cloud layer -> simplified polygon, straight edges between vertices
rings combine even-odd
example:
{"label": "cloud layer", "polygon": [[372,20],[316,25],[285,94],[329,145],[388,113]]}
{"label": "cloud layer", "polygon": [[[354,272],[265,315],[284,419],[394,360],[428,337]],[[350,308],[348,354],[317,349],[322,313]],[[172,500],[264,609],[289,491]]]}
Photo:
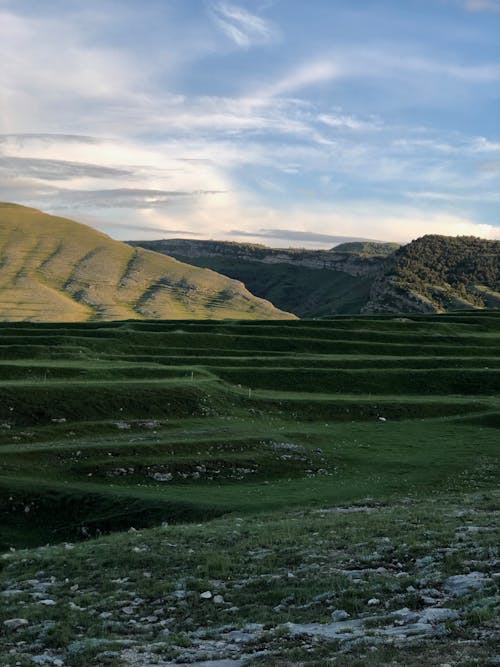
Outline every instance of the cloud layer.
{"label": "cloud layer", "polygon": [[[499,238],[500,144],[495,92],[500,80],[500,59],[494,42],[497,0],[443,0],[441,14],[403,12],[398,2],[388,2],[383,15],[371,9],[353,11],[349,3],[340,2],[335,13],[329,0],[318,0],[319,13],[304,12],[302,3],[269,3],[197,2],[152,3],[141,9],[133,2],[107,3],[88,0],[61,5],[52,0],[32,12],[13,0],[0,2],[0,42],[2,106],[0,114],[0,197],[86,220],[120,238],[181,234],[217,238],[264,238],[274,245],[330,246],[339,237],[405,241],[425,233],[470,234]],[[438,29],[449,26],[446,41]]]}

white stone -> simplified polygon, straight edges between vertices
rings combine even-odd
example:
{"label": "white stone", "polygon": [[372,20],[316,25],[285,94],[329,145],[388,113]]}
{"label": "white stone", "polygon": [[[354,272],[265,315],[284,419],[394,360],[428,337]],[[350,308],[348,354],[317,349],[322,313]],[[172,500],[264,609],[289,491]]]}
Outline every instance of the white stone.
{"label": "white stone", "polygon": [[331,617],[334,622],[338,622],[347,620],[350,616],[350,614],[344,610],[334,610],[336,611],[332,612]]}
{"label": "white stone", "polygon": [[447,591],[453,595],[458,596],[465,595],[474,591],[480,590],[484,588],[488,580],[482,572],[472,572],[467,574],[451,576],[444,581],[444,586]]}
{"label": "white stone", "polygon": [[4,620],[3,625],[6,627],[13,630],[16,630],[29,624],[29,622],[27,619],[19,618],[14,618],[12,619]]}
{"label": "white stone", "polygon": [[203,599],[211,599],[213,596],[211,591],[206,591],[202,593],[201,592],[200,597]]}

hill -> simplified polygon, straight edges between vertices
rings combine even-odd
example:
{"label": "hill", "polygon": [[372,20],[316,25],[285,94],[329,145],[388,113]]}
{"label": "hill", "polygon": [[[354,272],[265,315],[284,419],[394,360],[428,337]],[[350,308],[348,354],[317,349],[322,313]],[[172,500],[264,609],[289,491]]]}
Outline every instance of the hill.
{"label": "hill", "polygon": [[331,250],[275,249],[258,244],[177,239],[169,240],[135,241],[128,242],[135,247],[141,247],[174,257],[181,261],[202,267],[210,268],[232,278],[242,281],[253,294],[269,300],[279,308],[292,312],[301,317],[317,317],[330,315],[359,313],[369,300],[372,283],[383,271],[385,257],[400,246],[396,244],[368,242],[345,243]]}
{"label": "hill", "polygon": [[460,309],[495,308],[500,307],[500,242],[470,237],[453,237],[429,235],[401,247],[394,243],[362,242],[344,243],[328,251],[297,249],[274,249],[259,245],[212,241],[196,241],[179,239],[137,242],[131,244],[167,254],[194,265],[207,267],[241,281],[256,295],[268,299],[278,307],[304,317],[320,317],[329,315],[386,312],[442,312]]}
{"label": "hill", "polygon": [[498,654],[498,570],[500,379],[500,311],[469,312],[460,314],[372,315],[278,322],[152,321],[61,323],[0,323],[0,577],[0,665],[106,666],[249,665],[359,666],[494,665],[487,658]]}
{"label": "hill", "polygon": [[210,271],[184,264],[174,259],[117,241],[87,226],[64,218],[48,215],[37,210],[4,202],[0,207],[0,320],[59,321],[81,321],[88,320],[209,318],[284,319],[294,317],[277,309],[272,304],[252,295],[241,283]]}
{"label": "hill", "polygon": [[375,257],[389,256],[401,246],[398,243],[390,242],[363,241],[363,242],[356,241],[358,242],[348,242],[340,244],[332,248],[330,252],[343,253],[353,253],[361,256],[370,257],[377,256]]}
{"label": "hill", "polygon": [[467,236],[451,237],[436,235],[426,235],[402,247],[387,259],[385,273],[376,280],[372,289],[369,301],[364,310],[368,312],[395,312],[400,311],[442,312],[450,310],[500,307],[500,241],[490,240]]}

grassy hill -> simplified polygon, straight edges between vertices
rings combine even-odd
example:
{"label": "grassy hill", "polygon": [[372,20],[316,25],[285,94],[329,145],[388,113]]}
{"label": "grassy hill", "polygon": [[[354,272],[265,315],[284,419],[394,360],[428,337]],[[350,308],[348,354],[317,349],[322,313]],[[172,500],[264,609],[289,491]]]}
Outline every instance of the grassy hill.
{"label": "grassy hill", "polygon": [[500,425],[500,313],[493,311],[439,315],[334,317],[326,320],[273,322],[141,321],[60,324],[0,323],[0,513],[2,557],[0,561],[0,663],[8,666],[42,664],[139,666],[225,661],[218,664],[326,666],[335,660],[348,667],[358,665],[487,664],[498,643],[494,569],[498,545],[498,432]]}
{"label": "grassy hill", "polygon": [[18,205],[3,203],[0,207],[0,320],[59,321],[110,320],[152,318],[172,319],[187,318],[237,318],[250,319],[269,318],[286,319],[292,316],[277,309],[271,304],[254,296],[240,283],[210,271],[183,264],[173,259],[119,242],[85,225]]}

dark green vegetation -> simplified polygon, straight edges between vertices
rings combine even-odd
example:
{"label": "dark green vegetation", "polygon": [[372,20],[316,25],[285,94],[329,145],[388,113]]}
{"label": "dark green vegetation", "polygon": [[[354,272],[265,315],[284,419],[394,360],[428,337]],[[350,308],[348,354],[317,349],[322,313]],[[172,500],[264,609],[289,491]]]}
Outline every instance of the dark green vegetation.
{"label": "dark green vegetation", "polygon": [[131,243],[168,255],[195,266],[206,267],[243,282],[252,293],[269,300],[278,307],[304,317],[321,317],[334,314],[353,314],[365,312],[440,312],[461,309],[497,308],[500,304],[500,241],[490,241],[473,237],[451,237],[428,235],[401,247],[392,243],[362,242],[344,243],[328,251],[296,249],[273,249],[258,245],[223,242],[182,240],[178,239]]}
{"label": "dark green vegetation", "polygon": [[[498,469],[497,447],[500,424],[500,312],[488,311],[441,315],[337,317],[319,321],[259,322],[136,321],[63,324],[0,324],[0,514],[2,550],[0,576],[6,595],[0,598],[5,651],[0,650],[0,665],[32,665],[31,655],[59,656],[67,665],[168,665],[205,658],[250,656],[247,665],[345,665],[490,664],[495,638],[495,588],[491,573],[497,553]],[[332,626],[332,612],[350,614],[340,634]],[[456,575],[470,578],[463,592],[454,591]],[[429,613],[446,615],[446,620],[427,622]],[[222,599],[201,597],[205,591]]]}
{"label": "dark green vegetation", "polygon": [[166,318],[171,319],[239,318],[244,319],[291,319],[291,315],[279,311],[271,304],[250,294],[242,284],[210,271],[183,264],[173,259],[119,242],[89,227],[67,219],[48,215],[34,209],[7,203],[0,203],[0,321],[51,321],[68,322],[98,320]]}
{"label": "dark green vegetation", "polygon": [[341,253],[353,253],[360,256],[373,257],[379,257],[388,256],[395,252],[400,246],[399,244],[391,242],[361,241],[350,242],[342,243],[332,248],[330,252]]}
{"label": "dark green vegetation", "polygon": [[436,235],[427,235],[403,247],[393,256],[394,261],[389,274],[404,288],[420,294],[430,299],[437,308],[445,310],[455,307],[500,307],[500,241],[490,241],[474,237],[448,237]]}

